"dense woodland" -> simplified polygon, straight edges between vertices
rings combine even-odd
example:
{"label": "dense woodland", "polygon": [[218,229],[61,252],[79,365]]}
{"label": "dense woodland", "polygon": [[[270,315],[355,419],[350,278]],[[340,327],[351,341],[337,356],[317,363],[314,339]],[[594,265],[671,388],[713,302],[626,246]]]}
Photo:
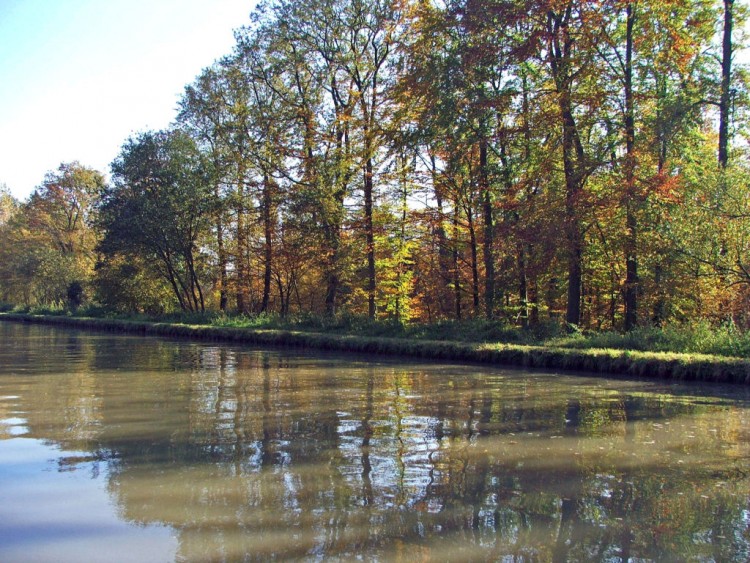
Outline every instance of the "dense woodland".
{"label": "dense woodland", "polygon": [[523,326],[552,321],[589,328],[622,330],[697,320],[750,326],[750,159],[745,70],[734,57],[742,45],[747,6],[732,0],[271,0],[259,6],[236,34],[236,48],[185,87],[175,124],[166,131],[144,131],[125,141],[111,166],[111,179],[78,163],[65,163],[48,175],[26,202],[15,201],[5,190],[0,197],[0,302],[16,306],[99,307],[123,312],[218,311],[246,314],[354,315],[403,323],[482,318]]}

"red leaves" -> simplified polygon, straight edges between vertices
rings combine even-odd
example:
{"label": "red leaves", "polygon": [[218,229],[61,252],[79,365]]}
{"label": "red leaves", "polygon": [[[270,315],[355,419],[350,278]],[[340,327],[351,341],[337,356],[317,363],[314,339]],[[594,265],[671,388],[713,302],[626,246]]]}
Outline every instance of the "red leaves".
{"label": "red leaves", "polygon": [[642,182],[642,188],[639,195],[643,199],[651,197],[664,203],[672,203],[676,204],[682,202],[682,184],[680,175],[670,175],[663,173],[658,173]]}

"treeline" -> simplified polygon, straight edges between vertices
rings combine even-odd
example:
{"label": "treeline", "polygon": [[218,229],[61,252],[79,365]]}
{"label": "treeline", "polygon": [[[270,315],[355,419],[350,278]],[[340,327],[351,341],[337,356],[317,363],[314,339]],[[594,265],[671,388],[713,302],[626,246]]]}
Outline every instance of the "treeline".
{"label": "treeline", "polygon": [[237,33],[233,52],[203,71],[183,92],[177,120],[169,130],[143,132],[127,140],[112,165],[112,181],[77,163],[63,164],[22,204],[3,194],[0,221],[0,302],[23,305],[97,304],[114,310],[150,312],[218,310],[248,314],[352,314],[401,322],[484,317],[525,326],[553,319],[591,328],[620,329],[700,319],[749,325],[750,288],[750,167],[747,142],[745,70],[734,61],[747,7],[730,0],[447,0],[276,0],[261,4]]}

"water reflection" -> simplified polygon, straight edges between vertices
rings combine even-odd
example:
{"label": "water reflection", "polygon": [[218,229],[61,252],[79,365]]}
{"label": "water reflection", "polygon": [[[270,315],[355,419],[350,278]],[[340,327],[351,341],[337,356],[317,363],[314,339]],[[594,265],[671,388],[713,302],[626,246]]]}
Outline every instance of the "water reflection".
{"label": "water reflection", "polygon": [[743,561],[750,558],[750,397],[746,388],[695,387],[514,372],[471,367],[412,364],[269,351],[61,331],[0,323],[0,472],[19,441],[51,446],[46,473],[81,475],[77,482],[103,483],[120,519],[143,532],[166,526],[177,537],[173,558],[187,561],[293,559],[399,559],[556,561],[633,559]]}

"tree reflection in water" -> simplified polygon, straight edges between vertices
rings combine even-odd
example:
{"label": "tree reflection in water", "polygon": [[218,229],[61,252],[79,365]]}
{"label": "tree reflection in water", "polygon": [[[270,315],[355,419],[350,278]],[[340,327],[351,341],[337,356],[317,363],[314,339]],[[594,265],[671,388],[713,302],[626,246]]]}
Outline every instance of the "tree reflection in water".
{"label": "tree reflection in water", "polygon": [[367,360],[63,332],[37,327],[0,327],[21,342],[24,330],[36,349],[47,346],[42,367],[15,355],[15,378],[0,377],[0,395],[14,397],[13,408],[26,413],[27,437],[56,442],[63,450],[87,453],[74,459],[60,458],[61,467],[105,465],[108,489],[123,519],[134,523],[167,525],[179,535],[179,558],[191,561],[284,558],[409,558],[543,561],[643,559],[741,561],[750,559],[750,405],[746,389],[732,389],[730,398],[718,387],[691,387],[464,367]]}

